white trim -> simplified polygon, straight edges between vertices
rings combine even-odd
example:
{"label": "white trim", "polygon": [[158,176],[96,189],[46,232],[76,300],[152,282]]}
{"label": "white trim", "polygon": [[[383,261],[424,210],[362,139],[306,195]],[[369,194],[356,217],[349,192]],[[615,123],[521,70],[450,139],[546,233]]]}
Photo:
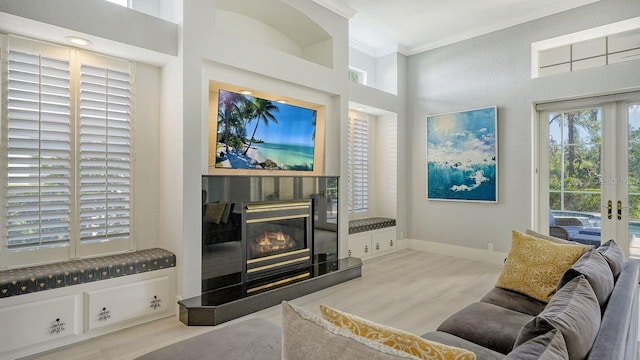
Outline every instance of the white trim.
{"label": "white trim", "polygon": [[507,256],[507,253],[497,252],[448,244],[447,244],[415,239],[404,239],[408,244],[408,249],[419,251],[460,258],[494,264],[498,265],[502,265]]}
{"label": "white trim", "polygon": [[356,15],[356,11],[341,1],[339,0],[312,0],[322,6],[347,19],[349,19]]}

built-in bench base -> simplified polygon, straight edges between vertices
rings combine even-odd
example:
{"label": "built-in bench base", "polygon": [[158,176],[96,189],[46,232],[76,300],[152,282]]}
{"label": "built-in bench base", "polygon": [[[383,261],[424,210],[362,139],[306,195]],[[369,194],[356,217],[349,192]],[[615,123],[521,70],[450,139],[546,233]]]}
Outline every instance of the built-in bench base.
{"label": "built-in bench base", "polygon": [[135,325],[175,314],[177,309],[174,296],[175,272],[175,255],[163,249],[149,249],[124,254],[63,262],[54,264],[2,271],[2,289],[8,289],[0,300],[0,323],[12,325],[0,327],[0,338],[3,345],[0,349],[0,359],[17,358],[50,350]]}
{"label": "built-in bench base", "polygon": [[364,260],[396,251],[397,247],[396,220],[391,218],[374,217],[363,219],[353,220],[349,221],[349,255]]}

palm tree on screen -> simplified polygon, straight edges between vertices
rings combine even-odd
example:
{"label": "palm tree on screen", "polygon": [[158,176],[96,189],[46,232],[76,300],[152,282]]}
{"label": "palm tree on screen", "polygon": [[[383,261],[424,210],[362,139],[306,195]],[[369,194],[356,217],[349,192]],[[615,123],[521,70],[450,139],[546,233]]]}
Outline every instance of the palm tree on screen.
{"label": "palm tree on screen", "polygon": [[261,121],[263,122],[265,126],[268,126],[270,122],[277,124],[278,122],[276,118],[272,113],[279,112],[279,108],[272,103],[272,101],[264,99],[259,98],[255,98],[254,101],[253,117],[251,118],[256,120],[256,124],[254,129],[248,146],[244,151],[244,155],[246,155],[252,144],[254,140],[254,136]]}

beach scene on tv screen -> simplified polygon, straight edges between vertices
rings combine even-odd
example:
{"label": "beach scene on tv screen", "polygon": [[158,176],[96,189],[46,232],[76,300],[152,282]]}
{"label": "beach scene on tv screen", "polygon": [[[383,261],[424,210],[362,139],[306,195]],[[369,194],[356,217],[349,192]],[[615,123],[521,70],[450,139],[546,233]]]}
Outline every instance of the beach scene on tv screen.
{"label": "beach scene on tv screen", "polygon": [[228,91],[220,89],[218,95],[218,108],[216,154],[215,168],[313,171],[317,110],[301,107]]}

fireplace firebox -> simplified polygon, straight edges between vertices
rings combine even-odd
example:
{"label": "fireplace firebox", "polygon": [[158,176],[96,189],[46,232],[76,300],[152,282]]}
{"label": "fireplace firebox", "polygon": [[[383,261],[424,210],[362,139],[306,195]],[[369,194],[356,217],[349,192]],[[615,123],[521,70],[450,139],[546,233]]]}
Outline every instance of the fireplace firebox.
{"label": "fireplace firebox", "polygon": [[247,204],[244,209],[244,226],[243,235],[246,246],[246,273],[248,281],[264,278],[272,277],[278,274],[286,273],[299,268],[306,268],[311,264],[312,244],[312,205],[310,200],[302,201],[288,201]]}

